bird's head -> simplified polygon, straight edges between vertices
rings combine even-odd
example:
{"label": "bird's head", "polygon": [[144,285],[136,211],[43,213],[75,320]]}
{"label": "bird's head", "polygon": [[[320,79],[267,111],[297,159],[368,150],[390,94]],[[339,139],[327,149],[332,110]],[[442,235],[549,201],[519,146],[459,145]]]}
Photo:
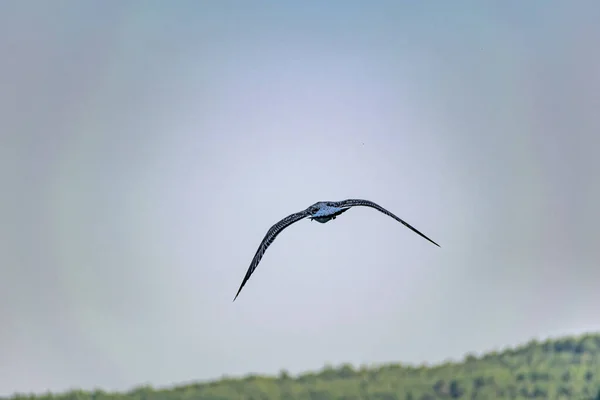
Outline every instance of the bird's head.
{"label": "bird's head", "polygon": [[317,217],[325,215],[325,211],[327,208],[329,202],[320,201],[310,206],[307,210],[310,216],[313,217]]}

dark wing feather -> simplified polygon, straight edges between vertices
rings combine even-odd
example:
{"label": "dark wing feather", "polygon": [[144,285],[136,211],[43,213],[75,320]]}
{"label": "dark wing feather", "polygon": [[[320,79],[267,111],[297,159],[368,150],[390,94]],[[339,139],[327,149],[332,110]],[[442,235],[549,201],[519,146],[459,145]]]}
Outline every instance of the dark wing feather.
{"label": "dark wing feather", "polygon": [[349,199],[336,203],[342,207],[365,206],[373,208],[393,218],[404,225],[411,230],[435,245],[439,247],[441,246],[420,232],[415,228],[392,213],[375,203],[367,200],[357,199]]}
{"label": "dark wing feather", "polygon": [[267,249],[273,242],[279,233],[292,224],[308,216],[307,211],[297,212],[286,217],[275,224],[269,229],[259,246],[250,265],[235,297],[233,301],[237,298],[242,289],[258,265]]}

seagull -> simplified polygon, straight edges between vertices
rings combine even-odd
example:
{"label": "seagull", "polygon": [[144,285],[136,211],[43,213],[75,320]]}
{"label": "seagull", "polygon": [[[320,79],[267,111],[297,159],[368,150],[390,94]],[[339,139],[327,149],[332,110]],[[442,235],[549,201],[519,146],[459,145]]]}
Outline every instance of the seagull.
{"label": "seagull", "polygon": [[235,301],[248,280],[255,270],[267,249],[284,229],[296,222],[308,217],[311,221],[314,220],[320,223],[326,223],[355,206],[364,206],[373,208],[394,219],[435,245],[439,247],[441,246],[392,213],[372,201],[360,199],[347,199],[340,201],[320,201],[299,212],[289,215],[273,225],[267,232],[259,246],[254,256],[238,291],[233,301]]}

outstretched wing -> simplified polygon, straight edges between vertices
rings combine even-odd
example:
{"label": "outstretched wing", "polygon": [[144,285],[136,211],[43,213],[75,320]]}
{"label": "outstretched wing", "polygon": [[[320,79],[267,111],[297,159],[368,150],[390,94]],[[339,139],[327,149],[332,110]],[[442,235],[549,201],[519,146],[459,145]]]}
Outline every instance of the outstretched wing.
{"label": "outstretched wing", "polygon": [[279,233],[292,224],[308,216],[306,211],[296,213],[292,214],[281,220],[272,226],[268,231],[259,246],[250,265],[235,297],[233,301],[237,298],[242,289],[258,265],[267,249],[273,242]]}
{"label": "outstretched wing", "polygon": [[437,243],[430,239],[422,233],[415,228],[392,213],[375,203],[367,200],[359,199],[346,199],[335,204],[341,207],[365,206],[373,208],[393,218],[404,225],[411,230],[435,245],[441,247]]}

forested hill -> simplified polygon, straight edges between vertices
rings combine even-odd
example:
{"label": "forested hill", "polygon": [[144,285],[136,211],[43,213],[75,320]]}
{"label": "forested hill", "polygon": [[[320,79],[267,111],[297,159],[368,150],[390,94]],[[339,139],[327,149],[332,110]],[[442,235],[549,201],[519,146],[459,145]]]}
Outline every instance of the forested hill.
{"label": "forested hill", "polygon": [[578,336],[540,342],[532,341],[525,345],[499,352],[492,352],[479,357],[470,354],[460,363],[446,363],[430,367],[394,364],[372,367],[355,368],[349,365],[325,368],[318,372],[305,373],[293,378],[283,370],[277,377],[253,376],[237,379],[223,379],[216,381],[185,384],[166,389],[153,389],[149,387],[140,387],[125,393],[73,391],[67,393],[40,395],[14,395],[12,399],[114,400],[118,399],[161,400],[175,399],[208,400],[249,399],[256,400],[293,399],[316,400],[341,399],[349,400],[368,399],[386,400],[407,399],[419,400],[434,399],[533,399],[600,399],[600,334]]}

